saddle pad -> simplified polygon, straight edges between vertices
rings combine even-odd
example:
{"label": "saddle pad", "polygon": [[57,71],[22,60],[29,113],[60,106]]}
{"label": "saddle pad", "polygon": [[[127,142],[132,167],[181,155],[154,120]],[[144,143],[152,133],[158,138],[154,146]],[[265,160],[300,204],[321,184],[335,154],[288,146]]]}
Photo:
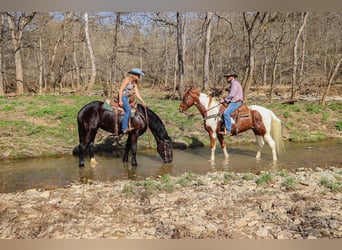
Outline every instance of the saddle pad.
{"label": "saddle pad", "polygon": [[110,104],[109,104],[105,102],[104,101],[103,108],[109,111],[113,111],[113,110]]}

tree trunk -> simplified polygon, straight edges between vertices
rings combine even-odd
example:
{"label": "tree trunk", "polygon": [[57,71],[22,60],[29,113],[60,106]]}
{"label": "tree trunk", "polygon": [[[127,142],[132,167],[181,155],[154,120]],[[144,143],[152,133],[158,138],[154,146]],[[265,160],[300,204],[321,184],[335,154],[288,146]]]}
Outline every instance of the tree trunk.
{"label": "tree trunk", "polygon": [[266,47],[265,42],[265,37],[263,40],[263,59],[262,63],[263,63],[262,67],[263,73],[263,85],[265,89],[267,85],[267,81],[268,65],[268,56]]}
{"label": "tree trunk", "polygon": [[253,30],[255,26],[256,21],[258,18],[261,12],[257,12],[254,16],[252,22],[250,23],[248,22],[246,13],[243,13],[244,24],[247,31],[248,47],[248,68],[246,69],[246,73],[243,84],[244,99],[247,103],[247,99],[249,87],[253,79],[254,70],[255,62],[254,56],[255,54],[254,42],[255,38],[253,38]]}
{"label": "tree trunk", "polygon": [[178,53],[176,53],[174,59],[174,75],[173,79],[174,77],[173,89],[173,93],[176,93],[177,87],[177,73],[178,57]]}
{"label": "tree trunk", "polygon": [[42,35],[40,32],[39,43],[39,88],[38,93],[41,94],[42,94],[44,79],[44,73],[43,56],[43,50],[42,39]]}
{"label": "tree trunk", "polygon": [[16,78],[16,93],[18,94],[22,94],[24,93],[23,82],[23,72],[21,56],[20,49],[21,49],[21,45],[22,29],[21,30],[18,26],[18,31],[13,17],[9,15],[8,16],[8,22],[11,32],[13,47],[14,56],[15,60]]}
{"label": "tree trunk", "polygon": [[121,24],[121,14],[119,11],[116,15],[115,30],[114,29],[113,40],[113,45],[111,63],[111,77],[110,81],[111,85],[110,90],[110,96],[112,99],[116,78],[117,57],[118,49],[118,36]]}
{"label": "tree trunk", "polygon": [[331,85],[334,78],[337,73],[340,66],[342,62],[342,58],[340,58],[337,63],[334,70],[331,75],[328,79],[328,82],[324,93],[320,101],[321,106],[326,104],[326,99],[330,90]]}
{"label": "tree trunk", "polygon": [[169,55],[168,42],[167,38],[165,38],[165,42],[164,47],[165,45],[164,58],[164,70],[165,68],[164,75],[164,88],[166,89],[168,85],[169,73]]}
{"label": "tree trunk", "polygon": [[308,12],[304,12],[303,14],[302,12],[302,22],[300,27],[297,33],[296,38],[294,43],[293,52],[293,67],[292,78],[292,82],[291,99],[295,99],[296,95],[297,81],[297,75],[298,57],[298,46],[299,40],[301,36],[303,31],[306,24],[306,21],[308,16]]}
{"label": "tree trunk", "polygon": [[4,29],[5,17],[3,13],[0,13],[0,48],[0,96],[2,96],[5,94],[4,83],[3,72],[3,43],[4,39],[3,35]]}
{"label": "tree trunk", "polygon": [[60,31],[60,33],[53,49],[53,50],[50,61],[48,68],[47,80],[47,84],[45,86],[45,90],[47,90],[49,84],[50,85],[54,85],[56,80],[56,75],[54,69],[56,58],[56,56],[61,39],[61,36],[63,31]]}
{"label": "tree trunk", "polygon": [[247,103],[247,99],[249,91],[249,88],[253,80],[254,75],[255,61],[255,50],[253,42],[251,39],[251,35],[249,38],[249,64],[247,77],[243,87],[244,97],[245,102]]}
{"label": "tree trunk", "polygon": [[204,54],[203,73],[203,83],[202,90],[209,90],[209,62],[210,50],[211,30],[211,22],[213,14],[213,12],[207,12],[207,16],[206,17],[204,27],[205,25],[205,37]]}
{"label": "tree trunk", "polygon": [[185,42],[184,36],[185,36],[184,32],[184,28],[185,22],[183,19],[182,13],[178,12],[177,13],[177,39],[178,59],[178,90],[179,98],[181,99],[183,95],[184,91],[184,40]]}
{"label": "tree trunk", "polygon": [[303,31],[302,41],[302,45],[301,62],[299,76],[299,82],[300,87],[302,86],[304,79],[304,70],[305,60],[306,44],[307,34],[306,36],[305,28]]}
{"label": "tree trunk", "polygon": [[89,27],[88,12],[86,12],[84,13],[85,21],[85,31],[86,39],[90,56],[91,62],[91,76],[90,80],[87,85],[86,90],[87,93],[90,93],[91,89],[92,90],[95,83],[96,73],[96,69],[95,58],[91,42],[89,34]]}
{"label": "tree trunk", "polygon": [[9,27],[11,31],[11,35],[12,39],[14,56],[15,60],[16,76],[16,93],[18,94],[22,94],[24,93],[24,89],[23,68],[21,55],[22,41],[23,32],[25,27],[26,26],[31,22],[36,13],[37,12],[33,12],[28,15],[22,12],[19,17],[17,21],[15,17],[17,15],[16,14],[12,16],[11,13],[7,12],[8,20]]}
{"label": "tree trunk", "polygon": [[73,57],[75,68],[75,74],[76,86],[73,86],[73,89],[79,90],[81,86],[80,81],[80,73],[79,66],[77,58],[76,48],[76,44],[74,41],[73,52]]}

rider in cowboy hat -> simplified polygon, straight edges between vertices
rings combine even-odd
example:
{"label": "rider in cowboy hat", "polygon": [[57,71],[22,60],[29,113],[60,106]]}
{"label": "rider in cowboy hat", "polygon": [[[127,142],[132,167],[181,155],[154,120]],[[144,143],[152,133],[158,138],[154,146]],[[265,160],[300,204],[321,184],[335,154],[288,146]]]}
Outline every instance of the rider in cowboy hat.
{"label": "rider in cowboy hat", "polygon": [[227,80],[227,82],[231,84],[229,93],[225,98],[221,99],[221,103],[228,103],[228,105],[223,114],[225,125],[225,130],[218,133],[226,135],[231,135],[231,114],[243,104],[243,90],[241,84],[235,79],[239,76],[238,75],[234,73],[231,73],[223,75]]}
{"label": "rider in cowboy hat", "polygon": [[122,119],[122,132],[125,134],[131,130],[132,130],[132,128],[128,128],[129,119],[131,110],[131,108],[129,104],[129,98],[134,92],[138,98],[142,103],[145,107],[146,105],[144,101],[139,92],[138,85],[140,78],[145,75],[143,71],[139,68],[132,68],[128,73],[128,75],[123,79],[119,92],[119,104],[124,110],[125,111],[124,115]]}

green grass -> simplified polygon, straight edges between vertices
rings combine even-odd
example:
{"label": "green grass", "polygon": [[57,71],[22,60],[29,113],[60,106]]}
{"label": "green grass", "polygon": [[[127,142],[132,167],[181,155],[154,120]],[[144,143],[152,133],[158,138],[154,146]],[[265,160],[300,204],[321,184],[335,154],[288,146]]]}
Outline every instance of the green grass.
{"label": "green grass", "polygon": [[342,131],[342,120],[338,122],[337,121],[336,128],[338,131]]}
{"label": "green grass", "polygon": [[252,180],[254,179],[254,175],[250,173],[246,173],[248,174],[244,174],[242,178],[242,179],[247,181]]}
{"label": "green grass", "polygon": [[129,184],[125,184],[121,192],[122,193],[126,195],[127,196],[131,196],[135,194],[134,188],[133,186]]}
{"label": "green grass", "polygon": [[318,104],[313,104],[309,103],[311,104],[305,104],[305,108],[306,112],[307,112],[311,114],[320,114],[322,112],[323,106]]}
{"label": "green grass", "polygon": [[296,185],[296,180],[294,178],[290,177],[287,178],[283,181],[281,185],[285,187],[288,190],[294,190]]}
{"label": "green grass", "polygon": [[[9,98],[0,97],[0,110],[2,117],[0,124],[0,139],[10,137],[11,141],[14,145],[11,149],[6,143],[1,143],[0,150],[8,152],[10,151],[9,158],[20,155],[25,155],[26,151],[39,152],[37,156],[55,154],[59,152],[70,152],[78,144],[77,125],[76,117],[79,110],[86,104],[94,100],[104,100],[99,96],[80,96],[72,95],[68,96],[48,95],[38,95],[30,96],[23,95]],[[193,106],[185,114],[178,111],[180,100],[172,100],[164,99],[162,94],[157,93],[153,95],[146,90],[143,94],[149,107],[161,118],[167,130],[169,135],[174,141],[178,141],[188,147],[203,145],[208,146],[209,142],[208,135],[203,126],[203,120],[197,108]],[[322,118],[317,120],[317,123],[324,122],[326,126],[333,119],[337,119],[331,126],[336,126],[336,130],[342,131],[342,119],[341,115],[342,105],[339,103],[332,103],[326,106],[321,106],[317,104],[309,104],[297,103],[294,105],[285,105],[278,103],[268,104],[260,103],[260,105],[270,108],[277,116],[281,118],[284,129],[288,130],[286,135],[290,135],[289,139],[293,141],[316,141],[325,139],[326,137],[322,132],[318,131],[312,132],[312,130],[304,127],[299,129],[298,124],[304,124],[310,114],[320,114]],[[234,139],[238,142],[248,142],[255,137],[245,133]],[[139,145],[149,145],[148,141],[151,137],[145,136],[139,137]],[[152,139],[153,143],[154,148],[154,139]]]}
{"label": "green grass", "polygon": [[161,189],[166,191],[171,192],[175,189],[174,182],[171,180],[170,175],[171,174],[167,174],[163,176],[162,175],[161,182]]}
{"label": "green grass", "polygon": [[259,185],[270,183],[272,180],[272,175],[269,173],[265,173],[263,174],[256,180],[256,184]]}
{"label": "green grass", "polygon": [[288,111],[286,111],[283,113],[283,117],[286,118],[291,118],[292,116],[290,112]]}
{"label": "green grass", "polygon": [[339,181],[334,182],[325,177],[322,177],[320,180],[320,185],[324,186],[331,190],[333,192],[340,192],[341,190],[341,182]]}

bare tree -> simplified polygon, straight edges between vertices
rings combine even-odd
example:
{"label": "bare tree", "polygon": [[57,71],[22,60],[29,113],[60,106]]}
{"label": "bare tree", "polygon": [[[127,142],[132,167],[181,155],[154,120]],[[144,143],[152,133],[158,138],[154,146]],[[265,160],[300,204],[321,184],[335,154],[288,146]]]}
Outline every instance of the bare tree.
{"label": "bare tree", "polygon": [[179,98],[182,98],[184,91],[184,63],[185,33],[185,28],[184,30],[185,22],[185,18],[181,12],[177,12],[177,39],[178,59],[178,90]]}
{"label": "bare tree", "polygon": [[328,77],[327,85],[323,95],[320,101],[321,106],[326,104],[326,99],[330,90],[330,89],[332,82],[336,75],[339,69],[342,62],[342,56],[337,62],[334,69]]}
{"label": "bare tree", "polygon": [[208,90],[209,88],[209,62],[210,50],[211,30],[211,23],[214,12],[208,12],[207,13],[204,24],[205,34],[204,56],[203,69],[203,83],[202,90]]}
{"label": "bare tree", "polygon": [[13,13],[7,12],[8,22],[11,32],[12,39],[13,45],[13,50],[15,59],[16,71],[16,91],[19,95],[24,93],[24,79],[22,59],[21,54],[22,44],[22,40],[24,29],[32,20],[36,13],[37,12],[27,12]]}
{"label": "bare tree", "polygon": [[243,81],[244,96],[246,100],[248,95],[249,87],[253,80],[255,67],[255,43],[257,39],[261,34],[261,33],[265,31],[266,27],[278,17],[278,13],[271,14],[270,12],[262,13],[258,12],[254,13],[248,13],[244,12],[243,15],[244,24],[247,32],[248,42],[248,65],[244,82]]}
{"label": "bare tree", "polygon": [[292,82],[291,99],[295,99],[296,94],[297,82],[297,75],[298,57],[298,44],[301,36],[305,27],[309,13],[307,12],[303,12],[302,14],[302,18],[300,27],[298,30],[294,44],[293,49],[293,67],[292,78]]}
{"label": "bare tree", "polygon": [[91,77],[88,83],[86,88],[86,92],[89,93],[92,89],[95,83],[96,75],[96,67],[95,58],[91,42],[89,34],[89,23],[88,12],[86,12],[84,13],[85,23],[85,31],[86,39],[90,56],[91,64],[91,69],[92,67],[91,73]]}
{"label": "bare tree", "polygon": [[0,49],[0,96],[4,95],[5,93],[4,84],[3,69],[3,47],[4,33],[4,29],[5,15],[4,13],[0,13]]}
{"label": "bare tree", "polygon": [[115,27],[113,35],[113,44],[111,62],[111,76],[110,74],[111,79],[110,84],[111,84],[110,93],[111,98],[113,94],[113,87],[115,83],[116,75],[117,62],[118,44],[118,37],[121,24],[121,14],[119,11],[116,15]]}

